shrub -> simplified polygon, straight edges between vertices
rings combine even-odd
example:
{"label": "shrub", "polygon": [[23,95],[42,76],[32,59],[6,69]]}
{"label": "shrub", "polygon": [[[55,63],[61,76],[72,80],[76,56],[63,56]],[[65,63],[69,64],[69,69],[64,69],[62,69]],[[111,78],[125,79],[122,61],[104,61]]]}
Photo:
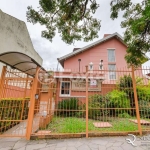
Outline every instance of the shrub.
{"label": "shrub", "polygon": [[138,99],[139,101],[143,100],[146,101],[150,101],[150,87],[148,86],[149,87],[143,86],[137,86],[137,93]]}
{"label": "shrub", "polygon": [[150,118],[150,102],[143,100],[141,100],[137,103],[139,103],[139,107],[140,117],[146,118]]}
{"label": "shrub", "polygon": [[[79,100],[76,98],[68,98],[70,99],[65,99],[59,102],[58,105],[58,109],[62,109],[62,111],[59,111],[58,114],[59,115],[73,116],[75,113],[75,111],[71,111],[72,110],[79,110]],[[68,111],[69,109],[70,111]]]}
{"label": "shrub", "polygon": [[100,116],[105,116],[109,114],[109,111],[105,109],[99,109],[102,108],[107,108],[108,104],[108,102],[105,97],[106,96],[98,95],[100,94],[96,94],[89,97],[89,104],[88,102],[89,106],[89,118],[92,118],[97,119],[99,115]]}
{"label": "shrub", "polygon": [[[2,133],[8,129],[19,123],[20,122],[16,120],[24,120],[27,119],[28,115],[29,106],[28,108],[29,99],[27,99],[24,101],[23,101],[24,99],[22,98],[18,99],[14,98],[4,98],[6,99],[1,99],[0,102],[0,120],[9,120],[11,121],[6,121],[0,122],[0,133]],[[23,111],[22,117],[21,119],[21,114]],[[23,106],[23,102],[24,102],[24,107],[21,106]],[[17,121],[12,121],[10,120],[15,120]]]}
{"label": "shrub", "polygon": [[[126,108],[130,108],[130,101],[127,94],[123,91],[115,90],[112,91],[107,94],[107,96],[106,96],[109,101],[109,107],[112,108]],[[121,110],[117,110],[114,112],[120,112],[120,111]],[[126,112],[129,110],[124,110],[124,112]],[[122,111],[123,109],[121,111],[122,113]]]}
{"label": "shrub", "polygon": [[123,118],[131,118],[131,117],[128,113],[124,112],[125,113],[118,114],[118,117]]}

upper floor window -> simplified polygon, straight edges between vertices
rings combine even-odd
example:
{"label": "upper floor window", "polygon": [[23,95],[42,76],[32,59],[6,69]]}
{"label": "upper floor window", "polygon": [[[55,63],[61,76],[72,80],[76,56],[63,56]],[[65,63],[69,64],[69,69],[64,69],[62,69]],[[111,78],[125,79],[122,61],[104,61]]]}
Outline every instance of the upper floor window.
{"label": "upper floor window", "polygon": [[89,64],[89,70],[93,70],[93,63],[91,61]]}
{"label": "upper floor window", "polygon": [[113,49],[108,49],[108,62],[115,62],[115,50]]}

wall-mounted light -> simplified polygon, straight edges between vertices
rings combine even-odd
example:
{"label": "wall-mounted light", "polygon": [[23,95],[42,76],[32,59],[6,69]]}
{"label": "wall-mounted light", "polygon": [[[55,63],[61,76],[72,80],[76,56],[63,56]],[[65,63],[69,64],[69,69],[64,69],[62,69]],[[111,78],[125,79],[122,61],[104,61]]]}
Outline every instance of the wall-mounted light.
{"label": "wall-mounted light", "polygon": [[93,70],[93,63],[91,61],[89,64],[89,70]]}
{"label": "wall-mounted light", "polygon": [[99,66],[99,70],[103,70],[103,60],[100,60]]}
{"label": "wall-mounted light", "polygon": [[39,96],[38,94],[35,94],[35,98],[36,100],[40,97]]}

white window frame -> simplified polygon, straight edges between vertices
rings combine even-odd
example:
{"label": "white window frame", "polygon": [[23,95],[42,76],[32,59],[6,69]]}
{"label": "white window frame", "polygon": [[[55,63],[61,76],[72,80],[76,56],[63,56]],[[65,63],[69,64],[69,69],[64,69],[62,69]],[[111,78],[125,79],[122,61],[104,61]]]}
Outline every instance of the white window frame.
{"label": "white window frame", "polygon": [[[110,76],[109,65],[115,65],[115,69],[116,71],[116,64],[108,64],[108,79],[111,80],[117,80],[117,76],[116,72],[115,70],[116,77],[115,79],[111,79]],[[112,70],[112,72],[113,72],[113,71]]]}
{"label": "white window frame", "polygon": [[[107,48],[107,51],[108,63],[115,63],[116,61],[116,59],[115,48]],[[114,52],[114,56],[115,58],[113,62],[110,62],[109,59],[108,54],[109,56],[109,50],[113,50]]]}
{"label": "white window frame", "polygon": [[[60,81],[60,96],[63,97],[67,97],[71,95],[71,82],[69,81]],[[62,83],[70,83],[69,94],[61,94],[61,89],[62,91],[61,86],[62,88]]]}

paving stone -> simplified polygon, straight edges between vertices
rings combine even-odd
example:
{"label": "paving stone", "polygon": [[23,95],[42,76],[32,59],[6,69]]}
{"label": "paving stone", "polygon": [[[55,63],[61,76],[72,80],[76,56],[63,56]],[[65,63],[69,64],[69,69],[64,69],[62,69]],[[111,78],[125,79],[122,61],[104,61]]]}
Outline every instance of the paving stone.
{"label": "paving stone", "polygon": [[108,128],[113,126],[109,123],[107,122],[94,122],[93,125],[98,128]]}
{"label": "paving stone", "polygon": [[62,147],[66,147],[67,145],[67,143],[65,142],[59,142],[61,143],[57,143],[56,148]]}
{"label": "paving stone", "polygon": [[[107,148],[107,150],[124,150],[120,147],[116,147],[112,146],[112,147]],[[126,150],[128,150],[127,148]],[[130,149],[129,148],[129,150],[130,150]]]}
{"label": "paving stone", "polygon": [[[140,124],[143,125],[150,125],[150,122],[145,120],[140,120]],[[128,120],[137,124],[139,122],[135,119],[134,121],[134,119],[130,119]]]}
{"label": "paving stone", "polygon": [[84,144],[85,143],[79,142],[78,141],[75,145],[76,149],[77,148],[80,146]]}
{"label": "paving stone", "polygon": [[0,141],[0,148],[13,147],[14,146],[16,142],[12,141]]}
{"label": "paving stone", "polygon": [[46,145],[46,143],[42,144],[40,144],[28,145],[26,146],[26,150],[34,150],[44,148]]}
{"label": "paving stone", "polygon": [[25,146],[28,142],[27,140],[21,140],[17,142],[16,142],[13,148],[14,149],[18,149]]}
{"label": "paving stone", "polygon": [[40,150],[55,150],[55,147],[52,146],[52,147],[41,148]]}
{"label": "paving stone", "polygon": [[55,140],[48,140],[46,141],[48,145],[49,144],[55,144],[59,143],[64,142],[64,140],[60,140],[59,139]]}
{"label": "paving stone", "polygon": [[105,146],[108,142],[109,141],[99,140],[101,139],[96,139],[91,141],[92,143]]}
{"label": "paving stone", "polygon": [[126,143],[123,143],[120,147],[124,149],[122,150],[135,150],[135,147],[130,144],[129,144],[125,142]]}
{"label": "paving stone", "polygon": [[10,138],[0,138],[0,142],[5,141],[7,141],[14,142],[12,141],[16,142],[14,141],[18,142],[17,141],[22,139],[18,137],[17,137],[14,137]]}
{"label": "paving stone", "polygon": [[90,138],[86,139],[87,138],[82,138],[78,140],[80,141],[79,142],[86,144],[91,142],[91,139]]}
{"label": "paving stone", "polygon": [[66,141],[67,145],[67,146],[72,147],[70,146],[75,146],[76,145],[76,141],[72,142],[73,141]]}
{"label": "paving stone", "polygon": [[135,150],[150,150],[150,147],[149,149],[146,147],[142,147],[139,146],[135,147]]}
{"label": "paving stone", "polygon": [[98,149],[98,145],[93,143],[89,143],[88,145],[91,149],[93,148],[97,149],[96,148]]}
{"label": "paving stone", "polygon": [[114,143],[110,142],[106,144],[105,147],[107,148],[113,146]]}
{"label": "paving stone", "polygon": [[78,146],[78,150],[90,150],[90,148],[85,144],[81,145],[79,148]]}
{"label": "paving stone", "polygon": [[39,140],[33,140],[29,141],[28,145],[38,144],[39,142]]}
{"label": "paving stone", "polygon": [[77,148],[73,147],[68,147],[67,150],[77,150]]}
{"label": "paving stone", "polygon": [[101,145],[99,146],[99,150],[106,150],[106,147]]}
{"label": "paving stone", "polygon": [[77,141],[81,140],[81,138],[69,138],[71,139],[66,139],[63,141],[70,142],[79,142]]}
{"label": "paving stone", "polygon": [[60,148],[55,148],[55,150],[67,150],[67,147],[58,147]]}
{"label": "paving stone", "polygon": [[114,146],[120,146],[124,143],[122,142],[116,141],[113,145]]}
{"label": "paving stone", "polygon": [[46,147],[52,147],[52,146],[56,147],[56,144],[47,144]]}
{"label": "paving stone", "polygon": [[1,148],[0,150],[12,150],[12,147],[4,147],[6,148]]}
{"label": "paving stone", "polygon": [[99,150],[99,148],[89,148],[92,150]]}
{"label": "paving stone", "polygon": [[16,150],[26,150],[26,146],[22,147]]}
{"label": "paving stone", "polygon": [[47,141],[45,140],[39,140],[39,144],[47,143]]}
{"label": "paving stone", "polygon": [[102,140],[106,139],[104,140],[109,141],[115,142],[116,141],[125,142],[126,140],[125,141],[126,137],[127,136],[113,136],[115,137],[111,136],[113,137],[108,137],[102,138]]}
{"label": "paving stone", "polygon": [[46,146],[46,148],[48,148],[50,150],[55,150],[56,145],[52,146]]}

